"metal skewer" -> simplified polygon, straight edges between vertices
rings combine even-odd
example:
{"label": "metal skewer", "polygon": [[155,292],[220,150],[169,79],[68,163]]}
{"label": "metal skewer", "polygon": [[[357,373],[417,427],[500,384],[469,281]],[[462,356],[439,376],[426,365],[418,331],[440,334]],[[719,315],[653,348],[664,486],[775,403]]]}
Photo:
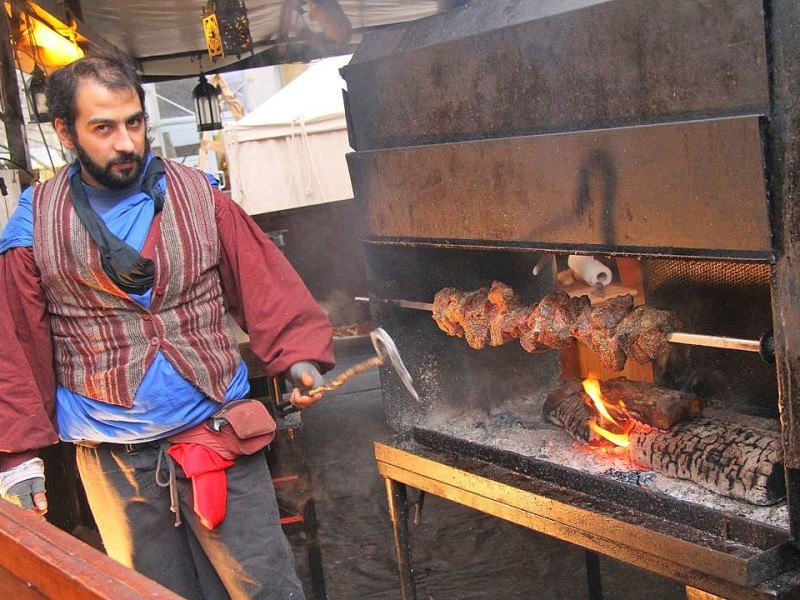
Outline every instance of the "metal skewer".
{"label": "metal skewer", "polygon": [[[672,343],[737,350],[760,353],[765,360],[769,360],[773,353],[771,332],[764,332],[759,340],[751,340],[720,336],[697,334],[682,332],[673,332],[665,335],[666,340]],[[397,299],[380,299],[380,301],[387,302],[400,307],[433,312],[433,303],[421,302]],[[370,301],[365,297],[356,297],[355,301]]]}

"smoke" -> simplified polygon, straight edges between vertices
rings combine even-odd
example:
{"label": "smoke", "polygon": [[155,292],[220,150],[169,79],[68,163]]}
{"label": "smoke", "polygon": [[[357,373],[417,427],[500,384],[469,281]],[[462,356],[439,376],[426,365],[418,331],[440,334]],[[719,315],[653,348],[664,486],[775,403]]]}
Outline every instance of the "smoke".
{"label": "smoke", "polygon": [[370,320],[369,310],[367,304],[363,302],[357,302],[353,296],[340,289],[334,288],[322,299],[318,301],[320,305],[331,321],[333,327],[341,327],[353,325],[362,322]]}

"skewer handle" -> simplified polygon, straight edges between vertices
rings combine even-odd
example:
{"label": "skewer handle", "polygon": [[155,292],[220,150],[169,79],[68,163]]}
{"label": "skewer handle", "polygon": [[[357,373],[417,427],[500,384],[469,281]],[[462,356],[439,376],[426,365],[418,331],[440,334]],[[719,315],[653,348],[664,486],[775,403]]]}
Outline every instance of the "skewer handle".
{"label": "skewer handle", "polygon": [[[432,312],[433,310],[433,303],[406,300],[396,299],[381,299],[381,301],[390,303],[400,307]],[[369,302],[369,297],[358,296],[353,299],[360,302]]]}
{"label": "skewer handle", "polygon": [[[303,394],[310,396],[326,391],[331,391],[339,387],[350,379],[363,373],[374,367],[384,365],[383,360],[380,356],[375,356],[359,363],[342,372],[338,377],[331,381],[315,388],[309,390]],[[276,408],[279,415],[285,417],[291,413],[300,410],[288,401],[277,403]]]}
{"label": "skewer handle", "polygon": [[384,360],[380,357],[376,356],[359,363],[344,371],[337,377],[331,381],[315,388],[311,389],[304,394],[310,396],[326,391],[332,391],[354,377],[363,373],[374,367],[382,366]]}
{"label": "skewer handle", "polygon": [[667,341],[674,343],[702,346],[747,351],[750,352],[761,352],[761,342],[758,340],[751,340],[720,336],[716,336],[678,332],[674,332],[666,335]]}

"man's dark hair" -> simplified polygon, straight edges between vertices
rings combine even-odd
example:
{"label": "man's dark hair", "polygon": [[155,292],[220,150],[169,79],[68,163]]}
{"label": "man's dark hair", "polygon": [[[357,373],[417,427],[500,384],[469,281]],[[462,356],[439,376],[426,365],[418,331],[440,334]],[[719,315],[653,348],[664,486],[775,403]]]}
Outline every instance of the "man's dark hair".
{"label": "man's dark hair", "polygon": [[139,98],[143,112],[145,106],[144,99],[145,93],[136,71],[128,64],[115,58],[105,57],[91,57],[78,60],[56,71],[47,78],[46,97],[49,111],[52,119],[61,118],[66,123],[71,134],[75,135],[75,121],[76,111],[75,98],[79,87],[85,80],[93,80],[108,89],[114,91],[135,90]]}

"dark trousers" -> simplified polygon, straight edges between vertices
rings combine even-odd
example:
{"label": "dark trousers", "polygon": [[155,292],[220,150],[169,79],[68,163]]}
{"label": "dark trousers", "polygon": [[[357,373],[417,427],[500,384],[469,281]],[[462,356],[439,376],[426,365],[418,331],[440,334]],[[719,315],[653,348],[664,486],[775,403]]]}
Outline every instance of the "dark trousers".
{"label": "dark trousers", "polygon": [[108,555],[187,598],[200,600],[235,599],[304,599],[302,588],[296,573],[293,554],[280,525],[277,502],[264,453],[241,457],[227,471],[227,511],[225,520],[213,530],[206,529],[194,512],[191,482],[176,463],[173,487],[178,495],[182,524],[177,528],[175,515],[170,509],[170,487],[160,487],[156,481],[156,470],[160,454],[162,463],[160,478],[166,479],[168,457],[165,444],[130,452],[120,448],[101,445],[96,447],[77,446],[77,464],[90,506]]}

